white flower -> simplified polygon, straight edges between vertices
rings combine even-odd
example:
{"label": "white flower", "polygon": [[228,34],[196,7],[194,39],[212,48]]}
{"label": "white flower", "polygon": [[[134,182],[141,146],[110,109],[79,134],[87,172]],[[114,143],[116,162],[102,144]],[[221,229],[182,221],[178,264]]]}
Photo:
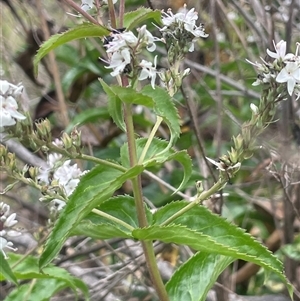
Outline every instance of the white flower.
{"label": "white flower", "polygon": [[7,259],[7,257],[3,249],[6,248],[16,251],[17,249],[12,248],[13,244],[12,242],[7,241],[6,237],[18,236],[22,234],[18,231],[11,229],[14,225],[16,225],[18,221],[16,219],[16,213],[14,213],[10,214],[10,206],[2,202],[0,204],[0,249],[6,259]]}
{"label": "white flower", "polygon": [[11,126],[15,124],[16,124],[16,119],[21,120],[26,119],[26,117],[17,111],[18,107],[18,105],[15,99],[15,97],[16,97],[22,93],[23,86],[16,86],[10,83],[5,80],[0,80],[0,132],[3,131],[4,127],[7,126]]}
{"label": "white flower", "polygon": [[276,78],[276,80],[278,83],[282,83],[287,82],[287,87],[289,95],[292,95],[295,87],[296,83],[300,83],[300,66],[299,62],[295,61],[296,62],[287,62],[285,67],[280,71]]}
{"label": "white flower", "polygon": [[196,26],[196,22],[198,18],[198,15],[194,8],[188,11],[185,6],[181,11],[174,15],[171,10],[167,10],[169,11],[167,13],[163,13],[162,24],[163,22],[164,27],[160,29],[163,32],[167,30],[171,27],[182,29],[184,28],[185,30],[189,32],[196,37],[203,37],[205,38],[209,35],[205,33],[203,25],[201,25],[198,27]]}
{"label": "white flower", "polygon": [[82,1],[81,8],[85,11],[87,11],[93,8],[94,4],[94,0],[82,0],[81,3]]}
{"label": "white flower", "polygon": [[149,52],[153,52],[156,48],[156,44],[154,42],[158,41],[162,41],[162,40],[158,38],[153,36],[146,28],[146,25],[143,25],[142,27],[138,29],[139,35],[138,34],[138,39],[142,41],[141,42],[146,44],[148,46],[146,47]]}
{"label": "white flower", "polygon": [[23,86],[20,84],[17,86],[12,84],[5,80],[0,80],[0,94],[4,96],[13,96],[15,97],[21,94],[23,90]]}
{"label": "white flower", "polygon": [[[49,168],[45,169],[40,169],[39,174],[37,178],[42,182],[48,185],[54,183],[59,186],[66,196],[70,196],[73,192],[78,184],[81,176],[88,172],[87,170],[83,172],[78,168],[77,164],[71,165],[71,159],[61,163],[62,155],[54,153],[49,155],[47,160]],[[56,211],[60,211],[65,205],[65,201],[58,199],[53,199],[52,206]]]}
{"label": "white flower", "polygon": [[119,52],[114,52],[112,56],[110,61],[110,65],[105,68],[111,68],[115,70],[112,72],[111,73],[112,76],[115,76],[123,72],[126,66],[131,63],[131,58],[130,53],[128,48],[124,48]]}
{"label": "white flower", "polygon": [[136,47],[136,46],[138,43],[138,38],[130,31],[126,32],[118,33],[112,33],[113,39],[107,44],[104,46],[107,48],[106,52],[108,53],[112,53],[122,50],[120,49],[131,47],[131,48]]}
{"label": "white flower", "polygon": [[155,56],[154,60],[154,64],[152,67],[152,63],[148,61],[144,60],[143,59],[139,65],[141,68],[142,66],[142,70],[138,78],[138,80],[143,80],[148,78],[151,79],[151,85],[154,90],[155,88],[155,81],[157,73],[156,67],[157,61],[157,56]]}
{"label": "white flower", "polygon": [[286,54],[286,41],[281,40],[281,41],[276,44],[275,45],[275,41],[273,41],[273,45],[274,45],[275,52],[273,52],[268,49],[267,50],[267,54],[271,57],[275,59],[281,59],[284,61],[286,61],[293,58],[295,56],[291,53]]}
{"label": "white flower", "polygon": [[17,248],[13,248],[13,243],[9,241],[8,242],[5,238],[1,237],[0,238],[0,249],[2,253],[3,254],[5,259],[8,259],[8,256],[6,254],[3,249],[5,248],[10,249],[14,251],[17,251]]}
{"label": "white flower", "polygon": [[254,115],[257,115],[259,113],[259,109],[255,104],[251,103],[250,106],[250,108]]}

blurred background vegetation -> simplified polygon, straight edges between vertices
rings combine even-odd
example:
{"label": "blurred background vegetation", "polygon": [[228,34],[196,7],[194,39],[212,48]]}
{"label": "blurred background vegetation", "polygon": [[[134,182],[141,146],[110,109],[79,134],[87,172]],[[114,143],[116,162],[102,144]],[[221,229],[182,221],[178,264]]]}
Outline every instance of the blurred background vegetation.
{"label": "blurred background vegetation", "polygon": [[[261,87],[251,86],[257,76],[256,70],[245,59],[255,62],[266,58],[266,49],[274,50],[273,41],[287,40],[288,52],[295,52],[296,42],[300,42],[300,0],[229,0],[193,1],[186,1],[188,8],[194,7],[199,13],[199,21],[204,24],[209,38],[198,40],[197,51],[188,56],[184,64],[191,69],[191,74],[184,82],[183,88],[174,96],[182,121],[182,135],[177,144],[177,149],[187,149],[194,161],[193,177],[182,192],[192,197],[195,193],[195,181],[204,180],[206,188],[212,185],[217,174],[212,167],[205,164],[204,156],[216,159],[230,149],[232,135],[237,134],[241,124],[251,118],[250,103],[258,104]],[[125,136],[110,119],[106,106],[106,97],[97,79],[101,76],[107,83],[117,84],[105,67],[105,53],[102,40],[96,38],[76,41],[59,47],[53,55],[44,59],[37,78],[33,75],[33,58],[40,44],[51,35],[64,31],[84,21],[65,1],[17,0],[2,0],[0,4],[1,12],[1,78],[15,83],[22,82],[26,90],[23,99],[23,107],[31,112],[34,120],[49,118],[52,124],[53,137],[59,137],[63,131],[70,131],[76,124],[82,132],[82,140],[86,153],[105,159],[119,160],[119,147],[125,142]],[[278,107],[277,118],[257,141],[258,148],[254,156],[243,164],[241,170],[224,191],[206,204],[212,210],[245,229],[263,243],[284,262],[287,277],[295,287],[295,298],[300,301],[300,238],[299,234],[300,220],[300,103],[293,99],[288,99]],[[82,277],[90,286],[93,300],[155,300],[144,262],[139,255],[142,251],[136,242],[117,239],[105,242],[76,237],[69,240],[56,264],[67,268],[69,272]],[[283,284],[271,274],[264,283],[264,271],[252,264],[238,261],[220,277],[215,289],[219,301],[228,300],[228,290],[243,295],[256,295],[285,293]],[[14,208],[26,232],[37,243],[47,235],[48,209],[38,201],[38,193],[20,183],[12,191],[0,197]],[[182,197],[173,194],[165,183],[177,188],[182,178],[181,168],[174,164],[169,163],[160,169],[151,170],[163,181],[147,177],[143,179],[145,198],[152,209]],[[157,244],[157,256],[166,281],[177,266],[194,252],[185,247]],[[156,9],[172,8],[174,13],[183,5],[185,1],[162,1],[126,0],[126,12],[144,5]],[[135,119],[137,132],[140,136],[147,137],[154,120],[147,110],[136,106]],[[162,44],[153,55],[158,55],[159,68],[166,68],[165,51]],[[90,9],[90,14],[108,24],[106,8],[99,12]],[[2,282],[0,288],[0,299],[8,295],[11,290],[10,284]],[[67,290],[52,300],[74,300],[74,296]],[[27,242],[17,242],[20,253],[25,253],[32,246]],[[2,189],[12,180],[0,173]],[[167,126],[159,130],[160,137],[168,139]],[[155,35],[160,34],[150,20],[147,25]],[[93,167],[85,162],[77,162],[84,170]],[[130,186],[124,185],[121,192],[131,194]],[[38,244],[33,253],[38,255],[40,251]],[[34,155],[44,158],[42,152]],[[29,163],[22,157],[20,163]]]}

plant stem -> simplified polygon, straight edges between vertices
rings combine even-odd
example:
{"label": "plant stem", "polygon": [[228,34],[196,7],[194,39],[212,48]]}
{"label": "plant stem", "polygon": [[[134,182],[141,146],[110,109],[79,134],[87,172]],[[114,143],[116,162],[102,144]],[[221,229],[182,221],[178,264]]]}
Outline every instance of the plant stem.
{"label": "plant stem", "polygon": [[159,116],[157,116],[157,119],[155,124],[149,136],[145,146],[139,159],[138,163],[140,166],[143,162],[147,152],[156,133],[160,125],[163,120],[163,118]]}
{"label": "plant stem", "polygon": [[94,157],[89,155],[83,154],[78,154],[74,155],[70,154],[67,150],[61,149],[62,148],[56,146],[52,143],[49,143],[47,146],[54,152],[58,153],[71,158],[76,159],[80,159],[84,160],[98,164],[104,165],[121,171],[126,172],[127,170],[126,168],[120,165],[110,161]]}
{"label": "plant stem", "polygon": [[160,225],[161,227],[165,226],[169,224],[177,218],[185,213],[211,196],[220,190],[223,189],[227,182],[227,181],[223,179],[219,179],[211,188],[206,191],[205,191],[198,195],[196,199],[180,210],[170,217]]}
{"label": "plant stem", "polygon": [[133,227],[121,220],[113,216],[102,211],[97,209],[94,209],[91,211],[98,215],[103,217],[116,223],[124,227],[130,231],[133,231],[134,229],[134,227]]}
{"label": "plant stem", "polygon": [[75,159],[83,159],[87,161],[93,162],[95,163],[104,165],[121,171],[126,172],[127,170],[126,168],[120,165],[110,161],[105,160],[91,156],[83,154],[79,154],[81,155],[75,157]]}
{"label": "plant stem", "polygon": [[[153,245],[152,241],[141,241],[141,242],[149,271],[150,276],[157,293],[159,297],[160,301],[170,301],[168,296],[164,285],[157,266]],[[124,117],[126,126],[130,164],[131,167],[137,165],[137,154],[135,140],[135,135],[133,123],[132,113],[130,104],[124,103]],[[141,181],[141,175],[139,175],[132,179],[133,193],[136,208],[138,217],[139,227],[143,228],[148,226],[148,222],[146,216],[143,199]]]}

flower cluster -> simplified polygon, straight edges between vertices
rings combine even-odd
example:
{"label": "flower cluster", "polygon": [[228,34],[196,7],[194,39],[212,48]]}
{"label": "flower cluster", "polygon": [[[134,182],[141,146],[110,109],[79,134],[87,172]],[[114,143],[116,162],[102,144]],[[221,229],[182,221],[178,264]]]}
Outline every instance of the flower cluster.
{"label": "flower cluster", "polygon": [[7,238],[21,235],[21,233],[17,231],[12,229],[12,227],[16,225],[18,221],[14,218],[16,218],[16,213],[14,213],[10,214],[10,206],[2,202],[0,204],[0,249],[6,259],[8,258],[3,249],[6,248],[15,251],[18,249],[14,248],[13,249],[13,244],[12,242],[7,240]]}
{"label": "flower cluster", "polygon": [[253,63],[249,61],[248,62],[254,65],[258,68],[259,74],[258,78],[252,85],[266,84],[270,84],[275,81],[277,83],[282,84],[282,83],[287,85],[287,91],[290,96],[294,94],[298,100],[300,97],[300,57],[299,53],[300,43],[297,43],[297,46],[295,54],[291,53],[286,53],[286,41],[281,40],[280,42],[276,44],[274,42],[275,53],[267,49],[267,54],[275,60],[271,63],[267,62],[262,59],[262,63]]}
{"label": "flower cluster", "polygon": [[3,131],[5,126],[11,126],[16,124],[16,119],[21,120],[25,119],[26,117],[17,111],[18,109],[18,105],[16,99],[16,97],[20,95],[22,92],[23,88],[22,84],[17,86],[12,84],[5,80],[0,80],[0,132],[2,132]]}
{"label": "flower cluster", "polygon": [[163,12],[162,22],[164,26],[160,29],[167,43],[170,53],[174,52],[172,57],[181,56],[188,52],[194,52],[194,45],[198,37],[206,38],[209,35],[205,33],[204,25],[197,26],[196,22],[198,19],[198,14],[194,8],[187,10],[186,5],[177,13],[174,15],[170,9],[166,12]]}
{"label": "flower cluster", "polygon": [[[147,29],[145,25],[138,29],[138,34],[137,36],[131,31],[114,30],[109,37],[105,39],[106,52],[110,55],[110,64],[106,68],[113,69],[112,76],[116,76],[122,74],[127,74],[133,77],[137,76],[139,81],[150,77],[153,89],[157,73],[156,68],[156,56],[153,63],[145,60],[140,61],[138,58],[138,54],[142,52],[142,50],[146,48],[149,52],[153,52],[156,48],[155,42],[160,40],[152,35]],[[137,69],[139,74],[135,73]]]}
{"label": "flower cluster", "polygon": [[[57,187],[60,189],[56,189],[56,192],[61,193],[63,198],[70,196],[75,189],[79,182],[82,175],[87,172],[82,172],[77,166],[77,164],[71,165],[71,160],[68,160],[62,163],[62,155],[58,154],[49,154],[47,162],[48,168],[44,169],[40,168],[37,178],[40,184],[49,186],[53,187]],[[60,211],[65,205],[65,201],[58,199],[52,199],[51,206],[51,211]]]}

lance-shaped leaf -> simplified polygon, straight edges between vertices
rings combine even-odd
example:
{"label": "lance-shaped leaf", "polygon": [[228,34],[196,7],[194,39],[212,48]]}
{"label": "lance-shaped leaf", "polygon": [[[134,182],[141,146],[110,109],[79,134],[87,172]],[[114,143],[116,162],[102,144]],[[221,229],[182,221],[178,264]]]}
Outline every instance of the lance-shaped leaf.
{"label": "lance-shaped leaf", "polygon": [[[184,226],[195,233],[207,236],[210,239],[205,243],[203,241],[203,247],[191,246],[197,250],[205,250],[212,240],[217,244],[221,244],[222,248],[217,248],[211,253],[215,253],[229,256],[245,260],[256,264],[263,267],[269,271],[275,272],[280,277],[283,282],[287,284],[289,289],[291,289],[283,273],[283,267],[282,262],[277,259],[268,249],[243,230],[218,215],[214,214],[205,207],[197,205],[177,218],[172,221],[172,225]],[[189,202],[183,201],[177,201],[169,204],[159,209],[154,215],[154,224],[158,225],[162,223],[189,204]],[[229,252],[224,253],[220,250],[225,246]]]}
{"label": "lance-shaped leaf", "polygon": [[[55,293],[60,290],[67,287],[72,289],[77,297],[77,290],[78,288],[82,291],[85,296],[85,300],[89,300],[88,293],[88,289],[85,283],[81,281],[81,280],[70,275],[65,269],[50,265],[44,269],[43,273],[39,272],[38,262],[37,258],[31,256],[27,256],[23,259],[23,255],[15,254],[11,254],[9,259],[9,263],[14,267],[14,273],[18,279],[31,279],[35,278],[37,280],[32,288],[28,287],[28,293],[31,293],[28,296],[30,300],[47,300],[45,299],[48,295],[48,299]],[[27,289],[22,286],[14,291],[8,296],[8,300],[24,300],[24,293],[22,296],[21,293]],[[41,291],[40,292],[40,288],[48,284],[47,290]],[[0,279],[3,280],[3,279],[0,274]],[[34,299],[38,297],[39,295],[40,299]]]}
{"label": "lance-shaped leaf", "polygon": [[[172,149],[165,151],[168,145],[168,142],[157,138],[154,138],[151,142],[149,149],[148,149],[143,162],[142,163],[145,168],[152,166],[156,164],[161,164],[173,160],[177,161],[182,164],[184,171],[184,177],[178,189],[179,191],[186,184],[190,177],[192,173],[192,161],[188,153],[184,150],[177,152]],[[128,167],[130,166],[129,160],[128,149],[128,145],[126,142],[121,148],[121,161],[123,166]],[[140,157],[142,153],[147,142],[147,138],[136,139],[137,156]]]}
{"label": "lance-shaped leaf", "polygon": [[[231,226],[236,228],[238,237],[222,235],[226,242],[217,242],[214,236],[208,236],[199,231],[193,230],[185,226],[173,224],[166,226],[153,225],[147,228],[133,230],[132,234],[136,238],[142,240],[159,240],[168,243],[173,243],[187,245],[198,251],[203,251],[208,253],[228,256],[236,259],[240,259],[254,263],[263,267],[268,271],[274,272],[287,286],[291,294],[292,289],[291,286],[288,282],[283,273],[283,265],[273,254],[248,234],[243,232],[242,229],[228,223],[230,226],[226,225],[225,230]],[[208,222],[208,227],[215,227],[216,225]],[[235,240],[238,240],[242,245],[237,245]],[[201,215],[197,217],[201,220]]]}
{"label": "lance-shaped leaf", "polygon": [[141,166],[136,166],[125,172],[107,166],[99,165],[82,177],[80,182],[73,193],[70,197],[64,209],[61,213],[48,239],[43,252],[40,258],[40,268],[43,268],[53,260],[60,250],[71,232],[80,221],[97,206],[106,200],[127,180],[141,173],[145,169]]}
{"label": "lance-shaped leaf", "polygon": [[179,138],[181,130],[180,125],[181,121],[176,108],[173,100],[166,91],[166,90],[159,87],[152,88],[151,85],[147,85],[142,89],[141,93],[148,96],[152,98],[155,103],[154,110],[157,115],[163,118],[164,122],[166,123],[169,128],[170,132],[170,140],[168,145],[165,151],[174,146],[175,142]]}
{"label": "lance-shaped leaf", "polygon": [[151,19],[155,21],[159,26],[162,22],[161,21],[161,12],[157,10],[153,11],[152,9],[148,8],[141,7],[134,11],[129,12],[124,14],[124,26],[127,30],[131,30],[135,28],[140,24],[145,24],[145,21]]}
{"label": "lance-shaped leaf", "polygon": [[[130,230],[121,224],[109,219],[102,216],[96,214],[96,212],[91,212],[72,232],[73,235],[84,235],[98,239],[106,239],[118,237],[125,238],[133,238]],[[139,227],[135,204],[134,199],[130,196],[116,196],[118,197],[113,197],[103,203],[96,208],[99,210],[135,228]],[[145,207],[145,210],[148,222],[150,225],[152,222],[152,214],[148,208],[149,207]]]}
{"label": "lance-shaped leaf", "polygon": [[118,127],[124,131],[125,131],[125,124],[123,114],[122,102],[127,103],[134,104],[143,105],[147,107],[153,107],[154,103],[151,97],[144,95],[129,87],[112,86],[108,86],[104,81],[100,79],[101,84],[108,97],[108,109],[111,116]]}
{"label": "lance-shaped leaf", "polygon": [[7,279],[6,280],[10,281],[16,285],[18,285],[18,281],[11,268],[10,267],[9,263],[7,261],[4,257],[4,256],[1,251],[0,254],[0,264],[1,262],[0,277],[2,278],[1,280]]}
{"label": "lance-shaped leaf", "polygon": [[65,32],[51,36],[48,40],[43,43],[37,53],[34,60],[34,64],[35,74],[37,74],[38,70],[38,64],[42,58],[48,54],[52,50],[53,50],[59,46],[71,41],[84,38],[93,37],[103,37],[108,35],[110,31],[101,25],[97,25],[89,23],[84,23],[77,26]]}
{"label": "lance-shaped leaf", "polygon": [[205,301],[208,291],[215,283],[218,277],[227,266],[235,260],[233,258],[216,254],[212,254],[204,252],[198,252],[179,267],[172,276],[166,285],[166,288],[171,301]]}

